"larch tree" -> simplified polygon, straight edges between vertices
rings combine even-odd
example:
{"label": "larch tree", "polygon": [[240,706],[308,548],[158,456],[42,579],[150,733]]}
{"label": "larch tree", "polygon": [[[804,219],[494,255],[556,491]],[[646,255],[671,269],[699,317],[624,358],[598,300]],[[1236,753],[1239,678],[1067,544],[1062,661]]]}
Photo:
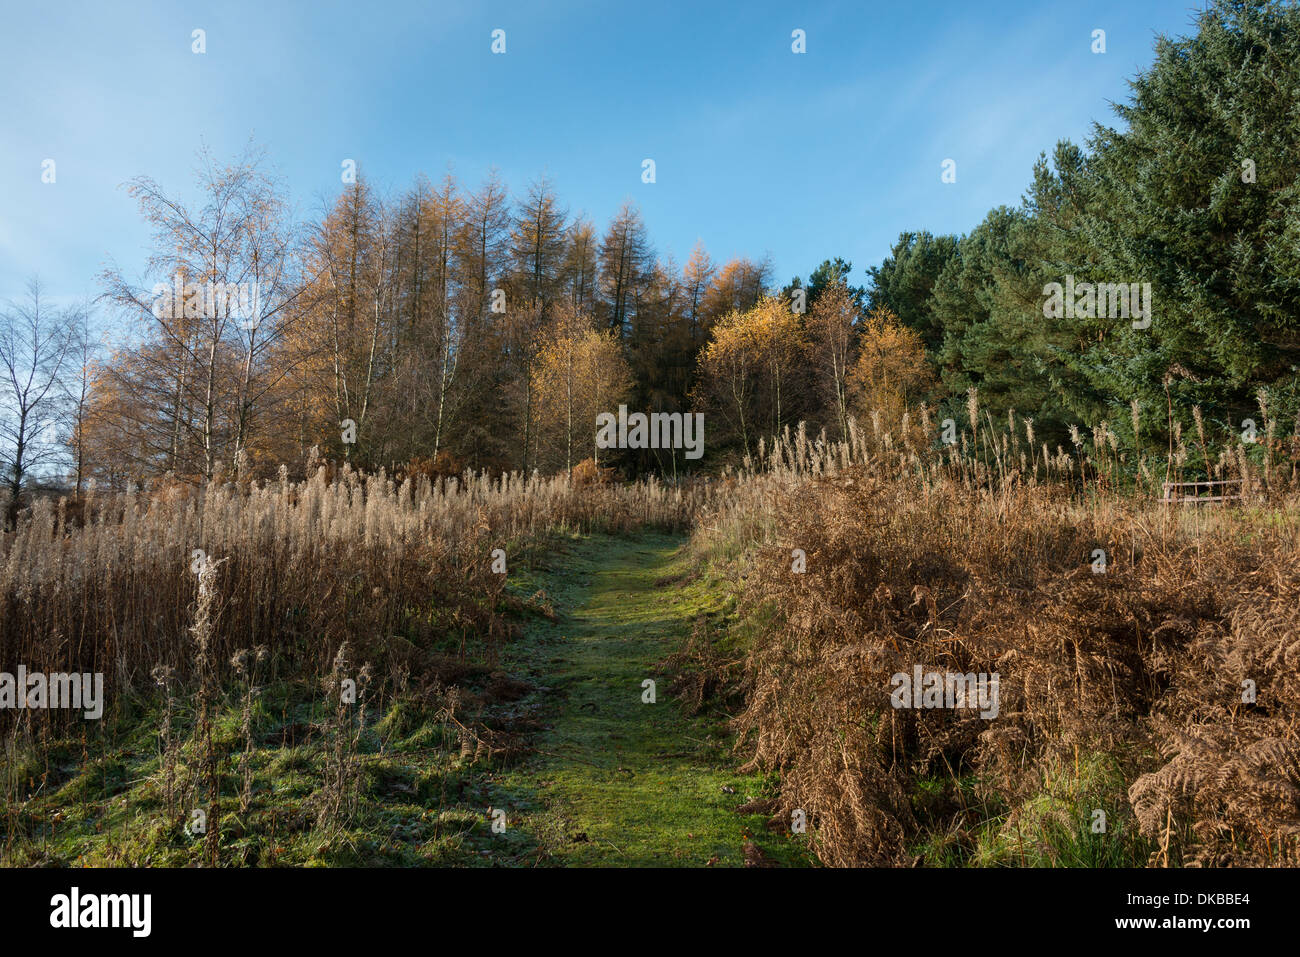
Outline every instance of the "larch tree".
{"label": "larch tree", "polygon": [[717,270],[702,241],[698,239],[683,270],[682,282],[684,302],[684,313],[689,326],[692,344],[698,349],[703,343],[706,337],[706,331],[704,327],[704,310]]}
{"label": "larch tree", "polygon": [[774,296],[763,296],[750,312],[764,375],[773,435],[779,434],[788,421],[790,384],[804,357],[807,345],[800,318],[791,308],[789,302]]}
{"label": "larch tree", "polygon": [[517,210],[511,231],[510,248],[513,276],[512,289],[519,303],[507,325],[512,333],[510,348],[517,365],[517,379],[523,391],[522,408],[523,433],[522,466],[526,474],[533,458],[535,413],[534,370],[542,343],[543,330],[548,324],[561,293],[566,249],[565,233],[567,214],[561,207],[548,180],[542,178],[531,185],[527,195]]}
{"label": "larch tree", "polygon": [[863,320],[859,343],[859,355],[852,372],[850,383],[857,410],[864,415],[883,415],[886,423],[891,426],[899,420],[909,404],[917,399],[930,384],[931,375],[922,338],[916,330],[904,325],[884,307],[876,307]]}
{"label": "larch tree", "polygon": [[574,310],[584,313],[592,313],[596,305],[596,286],[598,273],[597,258],[598,242],[594,225],[588,220],[580,217],[570,224],[567,237],[563,277],[566,289],[566,297]]}
{"label": "larch tree", "polygon": [[[350,459],[355,453],[353,445],[360,445],[364,453],[371,453],[381,444],[370,437],[367,427],[381,367],[380,346],[388,341],[392,319],[392,275],[387,210],[361,175],[341,195],[307,242],[307,272],[315,278],[303,304],[310,318],[299,329],[298,345],[320,379],[328,383],[333,422],[317,421],[316,428],[329,428],[336,438],[332,445]],[[343,443],[341,424],[347,420],[356,424],[356,443]]]}
{"label": "larch tree", "polygon": [[701,351],[699,361],[699,375],[694,394],[696,403],[722,415],[740,441],[747,456],[750,450],[750,436],[754,415],[753,405],[762,360],[760,336],[749,312],[734,311],[722,317],[714,326],[711,338]]}
{"label": "larch tree", "polygon": [[609,226],[599,248],[598,259],[600,272],[599,285],[603,308],[609,328],[621,337],[627,334],[634,298],[645,281],[653,260],[644,224],[639,211],[630,201],[626,201]]}

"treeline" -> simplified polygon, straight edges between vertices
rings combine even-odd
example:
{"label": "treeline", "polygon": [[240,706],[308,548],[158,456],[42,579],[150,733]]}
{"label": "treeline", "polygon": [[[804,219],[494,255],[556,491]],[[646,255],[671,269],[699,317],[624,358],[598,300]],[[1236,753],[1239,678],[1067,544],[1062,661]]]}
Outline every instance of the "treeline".
{"label": "treeline", "polygon": [[33,301],[6,314],[3,356],[12,395],[0,405],[5,477],[14,498],[37,458],[52,462],[50,421],[58,421],[59,452],[78,488],[88,476],[117,488],[169,475],[180,481],[274,475],[282,463],[300,475],[312,454],[369,468],[407,466],[430,472],[564,470],[588,459],[631,475],[686,467],[673,450],[602,450],[595,447],[595,416],[625,403],[636,411],[706,413],[706,468],[756,450],[759,441],[803,421],[837,439],[857,425],[888,434],[924,401],[933,420],[961,419],[975,403],[990,416],[1030,419],[1038,441],[1069,448],[1098,433],[1118,451],[1183,455],[1187,443],[1280,442],[1300,408],[1300,10],[1290,4],[1217,0],[1200,15],[1195,36],[1157,41],[1153,66],[1133,79],[1131,99],[1115,108],[1125,129],[1097,125],[1084,148],[1064,141],[1038,162],[1020,207],[998,207],[965,237],[910,232],[855,286],[850,263],[836,257],[778,290],[766,259],[715,263],[699,243],[685,265],[656,254],[636,207],[626,203],[604,228],[568,211],[545,178],[513,197],[495,174],[473,189],[448,175],[386,198],[358,174],[312,222],[292,222],[283,190],[252,153],[225,167],[204,156],[196,206],[188,206],[145,177],[128,184],[155,236],[143,282],[106,269],[103,296],[126,326],[128,345],[96,358],[84,332],[45,335],[39,316],[66,321]]}
{"label": "treeline", "polygon": [[[884,263],[870,270],[870,304],[890,309],[923,338],[949,413],[959,421],[967,390],[976,387],[983,408],[1035,418],[1039,435],[1068,445],[1068,426],[1106,423],[1124,446],[1167,451],[1198,427],[1213,433],[1211,440],[1249,435],[1253,424],[1261,441],[1291,430],[1300,405],[1300,206],[1300,10],[1293,4],[1215,0],[1199,15],[1194,36],[1156,41],[1154,65],[1133,80],[1130,100],[1114,108],[1125,129],[1096,125],[1084,149],[1064,141],[1034,167],[1032,183],[1019,208],[999,207],[963,238],[904,232]],[[1150,283],[1151,321],[1121,315],[1079,284]],[[1058,315],[1044,315],[1048,284],[1074,282],[1077,300]]]}
{"label": "treeline", "polygon": [[[207,161],[200,180],[201,207],[189,208],[147,178],[129,186],[156,235],[145,283],[131,283],[116,268],[104,272],[105,294],[136,333],[135,342],[96,365],[86,413],[69,439],[86,461],[86,474],[117,486],[168,474],[186,482],[225,476],[274,475],[282,462],[299,468],[312,453],[370,468],[411,465],[448,475],[466,468],[549,472],[603,456],[594,446],[596,414],[622,403],[657,412],[687,409],[699,352],[722,317],[758,302],[771,279],[769,263],[743,258],[716,264],[700,243],[684,265],[656,255],[638,210],[627,202],[604,229],[567,211],[545,178],[513,198],[495,174],[471,191],[449,174],[435,184],[422,176],[402,195],[385,198],[358,174],[314,223],[290,224],[282,187],[263,173],[258,155],[247,155],[228,168]],[[631,471],[672,468],[668,461],[636,461],[623,454],[619,462]]]}

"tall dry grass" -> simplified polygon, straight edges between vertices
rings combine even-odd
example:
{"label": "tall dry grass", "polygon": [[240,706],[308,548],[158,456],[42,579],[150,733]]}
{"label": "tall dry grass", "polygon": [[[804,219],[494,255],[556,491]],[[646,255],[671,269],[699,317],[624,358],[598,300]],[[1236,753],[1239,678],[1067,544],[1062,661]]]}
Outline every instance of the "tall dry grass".
{"label": "tall dry grass", "polygon": [[[198,685],[201,660],[222,668],[243,649],[267,647],[267,679],[327,674],[344,641],[356,660],[399,663],[416,648],[453,642],[458,657],[490,662],[506,632],[501,606],[505,576],[491,572],[493,549],[505,550],[508,562],[545,535],[598,528],[618,532],[646,525],[686,529],[700,505],[718,494],[708,483],[673,487],[653,480],[632,485],[580,483],[567,478],[469,475],[447,481],[405,480],[321,468],[309,481],[240,485],[216,483],[197,493],[174,487],[155,494],[90,495],[74,517],[65,504],[40,500],[23,516],[16,531],[0,538],[0,660],[32,671],[104,673],[109,710],[128,696],[151,689],[150,674],[159,666],[184,685]],[[204,649],[196,655],[191,637],[201,581],[196,549],[215,567],[205,608]],[[32,723],[81,720],[68,712],[9,711],[0,717]]]}
{"label": "tall dry grass", "polygon": [[[1242,479],[1245,500],[1231,509],[1159,504],[1160,463],[1122,462],[1103,432],[1071,453],[1043,453],[1035,464],[1013,421],[1000,432],[972,408],[970,424],[955,447],[938,447],[924,422],[898,435],[855,430],[843,444],[784,435],[738,478],[734,499],[706,516],[696,537],[700,549],[737,559],[746,641],[742,660],[720,655],[695,664],[696,682],[730,683],[741,700],[735,727],[752,766],[780,772],[781,796],[774,824],[806,811],[821,859],[833,865],[908,865],[920,859],[919,848],[943,841],[968,863],[994,838],[1026,860],[1052,860],[1053,848],[1026,846],[1041,837],[1043,807],[1050,807],[1060,833],[1088,831],[1086,813],[1051,791],[1063,780],[1080,782],[1086,768],[1104,766],[1111,779],[1111,829],[1155,864],[1300,864],[1300,514],[1292,486],[1295,462],[1226,449],[1210,461],[1212,474]],[[925,671],[1000,674],[1000,714],[987,721],[971,710],[892,708],[892,674]],[[806,553],[807,571],[794,572],[793,550]],[[1183,466],[1175,449],[1165,464],[1172,476]],[[1098,549],[1105,552],[1105,572],[1094,570]]]}

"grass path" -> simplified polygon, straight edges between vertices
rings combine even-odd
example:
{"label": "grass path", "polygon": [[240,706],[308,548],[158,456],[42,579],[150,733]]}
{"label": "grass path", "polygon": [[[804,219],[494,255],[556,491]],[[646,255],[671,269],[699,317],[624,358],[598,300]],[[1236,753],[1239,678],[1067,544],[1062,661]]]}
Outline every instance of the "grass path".
{"label": "grass path", "polygon": [[[533,850],[526,858],[547,866],[741,866],[747,855],[786,865],[806,862],[801,840],[764,829],[765,816],[737,814],[735,808],[765,793],[762,777],[738,774],[721,716],[689,717],[671,697],[656,664],[676,649],[699,617],[725,614],[725,599],[702,582],[688,579],[681,538],[649,533],[619,538],[595,536],[573,542],[542,566],[510,579],[520,591],[544,588],[557,609],[557,621],[533,621],[514,649],[509,667],[529,672],[553,703],[548,730],[538,735],[538,753],[525,763],[497,776],[494,782],[509,810],[509,828]],[[656,702],[643,703],[643,681],[656,681]]]}

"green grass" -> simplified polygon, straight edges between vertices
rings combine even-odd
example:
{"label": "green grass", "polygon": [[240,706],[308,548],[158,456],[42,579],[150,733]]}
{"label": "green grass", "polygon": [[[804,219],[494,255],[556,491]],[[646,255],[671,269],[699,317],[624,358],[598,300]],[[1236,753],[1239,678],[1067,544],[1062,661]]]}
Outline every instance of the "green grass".
{"label": "green grass", "polygon": [[[1081,756],[1077,764],[1058,766],[1041,776],[1038,791],[1011,809],[994,797],[980,798],[975,775],[919,780],[913,798],[924,824],[913,848],[926,866],[979,867],[1143,867],[1153,846],[1139,835],[1126,795],[1125,779],[1112,755],[1097,753]],[[1094,829],[1095,811],[1104,811],[1104,831]],[[926,815],[928,809],[942,812]]]}
{"label": "green grass", "polygon": [[[226,709],[217,718],[222,798],[220,820],[222,865],[341,865],[414,866],[433,863],[479,863],[488,832],[485,817],[476,810],[481,769],[462,759],[452,745],[429,749],[428,741],[447,737],[432,714],[423,714],[407,737],[389,736],[380,755],[375,728],[367,730],[355,782],[357,797],[354,814],[321,828],[317,822],[319,793],[325,774],[326,738],[318,733],[301,744],[266,744],[282,725],[322,720],[323,710],[301,700],[286,720],[264,715],[255,732],[264,743],[251,754],[253,781],[248,809],[240,811],[238,795],[241,787],[237,712]],[[43,784],[29,761],[23,766],[28,797],[0,806],[0,864],[11,866],[187,866],[203,861],[202,836],[185,832],[193,808],[208,808],[206,792],[196,781],[197,752],[188,743],[174,772],[183,792],[171,814],[163,801],[163,775],[156,741],[157,715],[148,715],[131,734],[109,729],[88,746],[89,758],[62,783]],[[390,706],[380,723],[411,704],[401,699]]]}
{"label": "green grass", "polygon": [[[745,861],[745,844],[751,841],[768,860],[789,866],[809,860],[804,839],[765,830],[765,815],[736,813],[736,807],[771,794],[771,784],[760,776],[739,774],[724,720],[716,714],[689,718],[667,693],[667,676],[656,666],[682,643],[697,618],[719,619],[729,614],[728,600],[692,571],[680,537],[646,534],[630,538],[592,537],[554,558],[526,584],[544,588],[558,606],[570,610],[555,622],[535,621],[516,653],[519,666],[545,680],[560,697],[548,731],[540,737],[536,758],[496,779],[517,805],[516,827],[531,834],[540,861],[581,866],[739,866]],[[656,703],[643,703],[645,680],[655,681]]]}

